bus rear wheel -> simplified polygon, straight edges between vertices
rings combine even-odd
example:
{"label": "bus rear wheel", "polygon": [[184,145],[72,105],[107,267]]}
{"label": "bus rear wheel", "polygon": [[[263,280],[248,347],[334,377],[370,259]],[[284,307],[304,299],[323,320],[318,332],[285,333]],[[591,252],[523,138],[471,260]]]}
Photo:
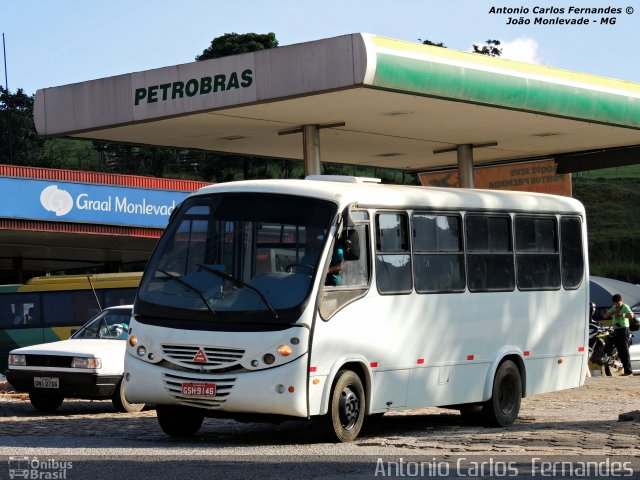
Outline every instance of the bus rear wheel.
{"label": "bus rear wheel", "polygon": [[200,428],[204,419],[204,414],[195,409],[187,407],[176,406],[158,405],[156,409],[158,421],[163,431],[168,435],[174,437],[185,437],[194,435]]}
{"label": "bus rear wheel", "polygon": [[366,409],[366,403],[363,385],[358,375],[349,370],[342,370],[337,374],[334,386],[331,394],[327,421],[328,423],[328,434],[331,439],[343,442],[350,442],[354,440],[361,430]]}
{"label": "bus rear wheel", "polygon": [[33,392],[29,393],[29,397],[30,401],[34,408],[40,411],[45,412],[53,412],[57,410],[61,405],[63,403],[64,397],[57,395],[38,393]]}
{"label": "bus rear wheel", "polygon": [[488,401],[483,404],[482,413],[485,424],[492,427],[505,427],[513,424],[518,416],[521,403],[522,393],[522,382],[520,372],[514,362],[506,359],[498,368],[495,375],[493,383],[492,396]]}

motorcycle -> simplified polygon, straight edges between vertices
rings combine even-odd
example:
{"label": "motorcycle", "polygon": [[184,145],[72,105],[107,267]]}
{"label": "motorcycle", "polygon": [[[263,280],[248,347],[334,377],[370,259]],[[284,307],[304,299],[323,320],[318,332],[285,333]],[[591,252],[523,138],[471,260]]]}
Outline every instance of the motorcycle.
{"label": "motorcycle", "polygon": [[[614,346],[610,356],[606,352],[607,343],[613,341],[609,338],[613,335],[613,328],[604,326],[590,320],[589,327],[589,361],[591,365],[599,366],[604,368],[604,372],[606,376],[618,375],[623,373],[623,367],[618,355],[617,348]],[[630,334],[627,340],[630,347],[632,342],[633,334]]]}

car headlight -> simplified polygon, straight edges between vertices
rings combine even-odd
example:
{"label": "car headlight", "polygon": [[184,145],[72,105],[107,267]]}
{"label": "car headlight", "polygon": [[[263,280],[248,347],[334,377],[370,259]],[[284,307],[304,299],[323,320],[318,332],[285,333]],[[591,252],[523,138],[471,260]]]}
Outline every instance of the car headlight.
{"label": "car headlight", "polygon": [[71,365],[72,368],[95,369],[101,368],[101,360],[98,358],[77,357],[73,357]]}
{"label": "car headlight", "polygon": [[25,355],[17,354],[10,354],[8,360],[8,365],[13,366],[26,366],[26,357]]}

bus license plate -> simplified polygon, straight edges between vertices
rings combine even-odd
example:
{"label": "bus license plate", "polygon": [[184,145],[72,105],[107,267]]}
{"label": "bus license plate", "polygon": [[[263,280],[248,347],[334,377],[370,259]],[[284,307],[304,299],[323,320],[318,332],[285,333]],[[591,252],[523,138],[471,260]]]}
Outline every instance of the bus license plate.
{"label": "bus license plate", "polygon": [[216,384],[206,383],[182,383],[182,394],[189,396],[203,396],[212,397],[216,395]]}
{"label": "bus license plate", "polygon": [[34,387],[38,388],[55,389],[59,389],[59,378],[55,377],[34,377]]}

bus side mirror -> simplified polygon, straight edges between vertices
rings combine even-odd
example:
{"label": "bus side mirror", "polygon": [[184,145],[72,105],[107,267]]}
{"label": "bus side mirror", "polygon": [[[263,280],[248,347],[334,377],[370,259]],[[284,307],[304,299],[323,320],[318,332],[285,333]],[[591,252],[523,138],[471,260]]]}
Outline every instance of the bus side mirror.
{"label": "bus side mirror", "polygon": [[359,234],[356,229],[346,229],[342,235],[341,242],[340,242],[343,249],[343,257],[345,261],[354,261],[360,259],[360,247]]}

